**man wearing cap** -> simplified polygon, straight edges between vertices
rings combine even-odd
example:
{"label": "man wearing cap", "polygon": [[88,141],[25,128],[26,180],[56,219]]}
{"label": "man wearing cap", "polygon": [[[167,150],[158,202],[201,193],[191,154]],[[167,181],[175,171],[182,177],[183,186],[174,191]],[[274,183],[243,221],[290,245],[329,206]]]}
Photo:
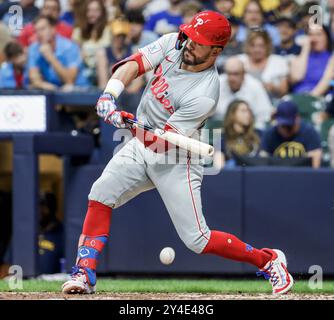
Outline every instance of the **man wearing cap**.
{"label": "man wearing cap", "polygon": [[276,125],[268,129],[263,133],[261,144],[261,155],[270,155],[284,158],[307,157],[312,157],[312,166],[316,168],[320,167],[322,155],[321,142],[320,136],[312,126],[312,125],[303,122],[298,112],[298,106],[292,101],[283,101],[278,106],[274,118],[275,116]]}
{"label": "man wearing cap", "polygon": [[[112,211],[143,192],[156,188],[163,200],[172,221],[180,238],[189,249],[198,254],[212,254],[222,257],[251,264],[259,269],[259,275],[263,275],[270,281],[274,295],[288,292],[293,284],[293,279],[287,270],[285,254],[280,250],[267,248],[257,249],[226,232],[211,230],[206,223],[202,210],[201,195],[201,185],[203,178],[203,168],[195,155],[180,148],[176,150],[178,161],[174,161],[175,149],[152,133],[132,128],[136,135],[122,147],[109,162],[101,176],[93,185],[89,197],[88,209],[79,241],[77,260],[70,280],[63,284],[63,293],[95,293],[97,260],[108,238]],[[113,69],[113,74],[96,106],[98,115],[106,121],[119,128],[129,127],[125,120],[129,118],[133,119],[134,115],[116,109],[116,100],[126,86],[135,78],[151,70],[155,71],[145,89],[136,114],[139,121],[153,127],[198,139],[199,131],[216,108],[219,96],[219,79],[215,64],[216,59],[230,39],[231,27],[225,16],[213,11],[205,11],[197,14],[190,23],[181,25],[179,33],[171,33],[163,36],[151,44],[140,49],[138,53],[116,64]]]}

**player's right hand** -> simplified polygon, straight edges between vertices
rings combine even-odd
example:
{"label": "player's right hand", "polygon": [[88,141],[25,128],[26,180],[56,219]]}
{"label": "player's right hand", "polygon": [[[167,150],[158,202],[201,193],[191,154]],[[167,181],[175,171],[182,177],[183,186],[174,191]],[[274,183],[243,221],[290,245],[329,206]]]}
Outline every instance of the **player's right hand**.
{"label": "player's right hand", "polygon": [[116,109],[115,99],[111,94],[107,93],[103,93],[99,98],[97,102],[96,107],[97,115],[102,118],[104,119],[108,118],[108,116],[112,114]]}

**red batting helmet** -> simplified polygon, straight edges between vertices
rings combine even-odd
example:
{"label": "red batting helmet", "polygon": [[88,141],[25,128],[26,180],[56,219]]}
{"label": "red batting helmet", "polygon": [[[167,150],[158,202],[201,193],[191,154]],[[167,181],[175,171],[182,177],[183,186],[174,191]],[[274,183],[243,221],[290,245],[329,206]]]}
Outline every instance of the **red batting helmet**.
{"label": "red batting helmet", "polygon": [[220,46],[224,47],[230,39],[231,35],[231,27],[229,22],[225,16],[217,12],[213,11],[204,11],[195,15],[190,23],[191,24],[182,24],[180,28],[178,40],[176,46],[177,49],[181,49],[182,42],[188,37],[193,41],[200,44],[204,45],[215,46]]}

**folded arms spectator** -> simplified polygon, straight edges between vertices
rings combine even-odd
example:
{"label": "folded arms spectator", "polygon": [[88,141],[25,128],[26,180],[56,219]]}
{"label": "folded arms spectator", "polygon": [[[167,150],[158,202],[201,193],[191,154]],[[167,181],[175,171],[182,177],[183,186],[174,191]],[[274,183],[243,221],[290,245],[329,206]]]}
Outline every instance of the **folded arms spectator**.
{"label": "folded arms spectator", "polygon": [[82,61],[79,46],[73,42],[56,34],[56,21],[50,17],[46,17],[40,16],[35,22],[35,28],[37,37],[37,41],[30,46],[28,52],[28,60],[29,76],[32,87],[47,90],[54,90],[58,87],[75,85],[80,86],[86,86],[88,83],[82,72]]}

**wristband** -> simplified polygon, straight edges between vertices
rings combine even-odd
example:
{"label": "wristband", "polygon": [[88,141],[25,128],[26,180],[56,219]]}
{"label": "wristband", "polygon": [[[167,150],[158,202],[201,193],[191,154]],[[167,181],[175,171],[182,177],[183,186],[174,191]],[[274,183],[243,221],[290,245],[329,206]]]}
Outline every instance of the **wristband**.
{"label": "wristband", "polygon": [[118,98],[120,94],[121,94],[125,87],[122,81],[117,79],[112,78],[112,79],[109,80],[106,87],[104,91],[104,93],[108,93],[115,97],[113,98]]}

